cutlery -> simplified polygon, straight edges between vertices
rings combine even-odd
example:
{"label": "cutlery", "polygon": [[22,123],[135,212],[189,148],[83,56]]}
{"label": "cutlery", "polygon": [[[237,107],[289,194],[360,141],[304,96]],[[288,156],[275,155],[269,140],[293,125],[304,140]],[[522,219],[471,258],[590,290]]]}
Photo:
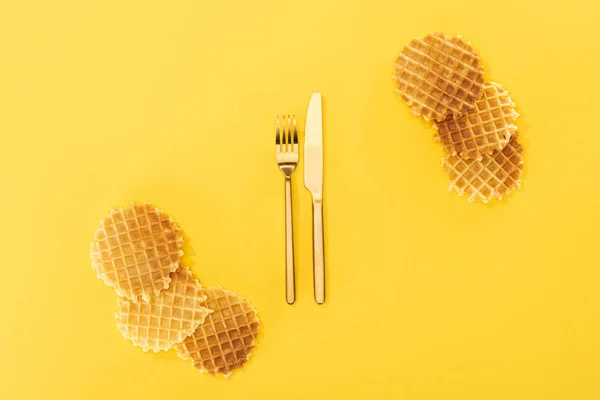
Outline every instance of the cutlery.
{"label": "cutlery", "polygon": [[318,92],[314,92],[311,97],[306,118],[305,137],[304,160],[304,179],[305,187],[312,193],[313,209],[313,253],[314,275],[314,291],[315,301],[319,304],[325,303],[325,276],[324,253],[323,230],[323,156],[322,133],[322,95]]}
{"label": "cutlery", "polygon": [[286,248],[286,300],[289,305],[295,303],[295,278],[294,255],[293,229],[292,206],[292,199],[291,176],[298,163],[298,140],[295,116],[290,117],[288,114],[287,119],[283,116],[278,116],[276,126],[276,160],[279,167],[285,177],[285,198]]}

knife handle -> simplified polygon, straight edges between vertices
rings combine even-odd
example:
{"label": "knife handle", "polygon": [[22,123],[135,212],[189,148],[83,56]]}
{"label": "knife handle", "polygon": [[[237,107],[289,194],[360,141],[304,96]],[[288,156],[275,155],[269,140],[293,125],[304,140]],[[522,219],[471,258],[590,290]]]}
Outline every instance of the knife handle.
{"label": "knife handle", "polygon": [[314,294],[316,303],[321,304],[325,303],[325,276],[324,253],[323,216],[323,207],[322,200],[313,200],[313,244],[314,266]]}
{"label": "knife handle", "polygon": [[286,234],[286,300],[288,304],[293,304],[296,298],[295,291],[295,278],[294,255],[293,230],[292,199],[291,180],[292,179],[286,178],[285,183],[285,199],[286,203],[285,210]]}

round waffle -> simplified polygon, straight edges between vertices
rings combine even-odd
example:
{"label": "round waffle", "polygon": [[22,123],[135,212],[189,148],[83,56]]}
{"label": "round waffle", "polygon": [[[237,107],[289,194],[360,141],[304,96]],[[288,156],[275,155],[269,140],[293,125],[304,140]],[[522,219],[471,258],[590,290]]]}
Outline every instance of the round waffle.
{"label": "round waffle", "polygon": [[449,191],[455,190],[459,195],[468,195],[469,201],[481,201],[485,203],[494,198],[502,200],[503,196],[509,194],[515,189],[520,188],[523,165],[523,146],[518,143],[518,135],[513,135],[504,149],[495,151],[491,154],[484,154],[482,160],[470,159],[464,159],[457,156],[448,155],[441,159],[449,179]]}
{"label": "round waffle", "polygon": [[106,284],[114,288],[118,295],[135,302],[141,299],[146,302],[150,300],[150,295],[155,294],[168,287],[171,279],[169,274],[177,269],[182,253],[183,239],[179,230],[172,218],[148,203],[141,204],[133,203],[129,207],[113,209],[100,224],[91,243],[91,251],[92,267]]}
{"label": "round waffle", "polygon": [[443,121],[448,115],[456,117],[473,108],[481,94],[484,82],[482,65],[478,54],[469,42],[465,42],[460,36],[447,36],[442,33],[437,32],[422,38],[416,38],[404,47],[396,61],[396,71],[393,77],[397,84],[397,93],[407,104],[415,115],[422,117],[427,120]]}
{"label": "round waffle", "polygon": [[434,123],[434,127],[437,131],[436,140],[440,141],[447,152],[452,155],[457,155],[463,158],[475,158],[480,161],[484,154],[491,154],[496,150],[502,150],[517,131],[517,127],[514,123],[519,115],[515,110],[515,104],[500,84],[493,82],[484,84],[482,96],[476,103],[474,108],[463,115],[455,118],[449,117],[443,121]]}
{"label": "round waffle", "polygon": [[145,351],[151,350],[155,352],[162,350],[168,350],[174,345],[193,333],[211,311],[202,305],[208,297],[203,293],[201,284],[194,278],[187,267],[182,266],[172,274],[172,280],[168,288],[151,297],[148,303],[139,302],[135,303],[122,297],[118,298],[117,327],[125,338],[130,340]]}
{"label": "round waffle", "polygon": [[229,376],[233,370],[242,366],[249,358],[259,330],[259,322],[256,311],[250,303],[233,292],[217,286],[202,289],[208,297],[203,306],[215,311],[208,315],[206,319],[196,330],[193,334],[184,339],[182,343],[175,346],[180,356],[184,359],[192,360],[193,365],[201,371],[214,375],[221,375]]}

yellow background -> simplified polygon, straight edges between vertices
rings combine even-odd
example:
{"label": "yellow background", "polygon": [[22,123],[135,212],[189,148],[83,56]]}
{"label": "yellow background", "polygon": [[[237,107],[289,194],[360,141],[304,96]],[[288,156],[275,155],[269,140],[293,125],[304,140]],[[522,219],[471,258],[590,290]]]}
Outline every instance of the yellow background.
{"label": "yellow background", "polygon": [[[598,127],[600,7],[584,1],[398,1],[332,2],[322,1],[58,1],[1,1],[0,6],[0,252],[2,256],[0,302],[0,399],[266,399],[270,398],[531,399],[600,399],[600,275],[598,258],[600,215],[600,135]],[[114,326],[115,295],[90,270],[88,244],[101,218],[112,208],[133,201],[150,200],[177,219],[188,240],[186,260],[204,284],[220,284],[248,297],[261,314],[261,335],[249,364],[229,380],[201,375],[173,352],[147,355],[124,339]],[[393,61],[405,42],[435,30],[461,34],[475,45],[485,61],[486,77],[504,84],[518,105],[520,129],[526,145],[524,187],[504,201],[485,206],[448,193],[432,128],[413,117],[393,92]],[[294,174],[298,301],[292,308],[284,301],[284,181],[273,156],[275,114],[296,113],[302,135],[308,98],[317,89],[325,98],[325,213],[328,302],[320,308],[312,300],[311,204],[301,169]]]}

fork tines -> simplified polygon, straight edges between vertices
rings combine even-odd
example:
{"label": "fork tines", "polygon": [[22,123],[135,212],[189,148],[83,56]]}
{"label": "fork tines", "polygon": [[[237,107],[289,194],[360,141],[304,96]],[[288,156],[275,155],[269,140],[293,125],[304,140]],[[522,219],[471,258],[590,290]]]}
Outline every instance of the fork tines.
{"label": "fork tines", "polygon": [[289,116],[277,116],[276,139],[276,145],[282,147],[277,150],[284,152],[291,152],[296,150],[292,146],[298,144],[298,139],[296,123],[296,119],[295,115]]}

